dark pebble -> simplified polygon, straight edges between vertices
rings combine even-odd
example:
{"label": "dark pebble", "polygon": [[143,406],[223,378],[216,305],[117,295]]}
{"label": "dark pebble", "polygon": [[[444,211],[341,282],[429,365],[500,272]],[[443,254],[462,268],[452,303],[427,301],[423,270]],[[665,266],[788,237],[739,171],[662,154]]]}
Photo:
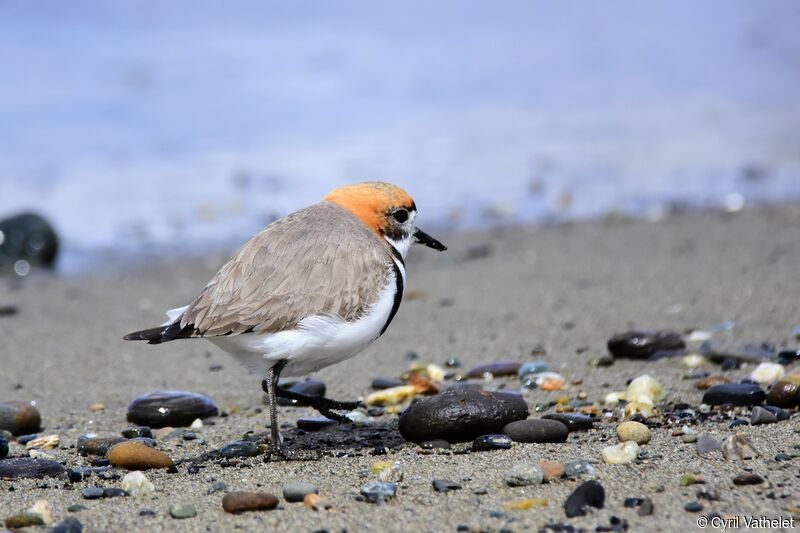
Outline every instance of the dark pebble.
{"label": "dark pebble", "polygon": [[[326,385],[324,382],[316,380],[308,380],[296,383],[285,389],[300,394],[315,396],[324,396],[326,392]],[[307,404],[301,401],[285,398],[278,396],[278,405],[285,406],[304,406]]]}
{"label": "dark pebble", "polygon": [[488,451],[511,448],[512,444],[511,438],[503,434],[491,434],[478,437],[472,441],[472,451]]}
{"label": "dark pebble", "polygon": [[466,375],[467,378],[480,378],[487,375],[498,376],[516,375],[523,363],[511,361],[499,361],[477,366],[471,369]]}
{"label": "dark pebble", "polygon": [[766,410],[775,415],[778,421],[782,421],[790,419],[790,414],[785,410],[773,405],[765,405],[761,407]]}
{"label": "dark pebble", "polygon": [[408,384],[404,381],[396,380],[384,378],[374,378],[371,383],[372,389],[377,390],[384,390],[390,388]]}
{"label": "dark pebble", "polygon": [[624,501],[624,507],[629,508],[639,507],[644,501],[644,498],[632,497],[634,498],[626,498]]}
{"label": "dark pebble", "polygon": [[51,528],[49,529],[48,533],[83,533],[83,525],[77,518],[73,517],[68,517]]}
{"label": "dark pebble", "polygon": [[702,511],[704,507],[702,503],[696,501],[694,502],[690,502],[686,504],[685,503],[684,510],[685,510],[689,512],[698,512]]}
{"label": "dark pebble", "polygon": [[709,405],[723,405],[728,404],[736,406],[751,406],[758,405],[764,402],[766,395],[759,385],[755,384],[737,383],[713,385],[704,393],[702,402]]}
{"label": "dark pebble", "polygon": [[512,422],[508,424],[503,428],[503,432],[516,442],[529,443],[560,443],[566,441],[569,433],[567,426],[563,423],[559,421],[550,419],[527,419]]}
{"label": "dark pebble", "polygon": [[605,492],[601,484],[595,480],[589,480],[577,487],[570,495],[564,503],[565,514],[569,518],[586,515],[588,508],[604,508]]}
{"label": "dark pebble", "polygon": [[0,266],[3,270],[13,272],[14,264],[19,260],[23,260],[32,265],[47,267],[52,267],[58,253],[59,241],[56,232],[47,220],[35,213],[23,213],[0,221],[0,234],[4,235],[3,244],[0,248]]}
{"label": "dark pebble", "polygon": [[731,429],[744,425],[748,425],[750,423],[746,420],[742,419],[735,419],[729,423],[728,428]]}
{"label": "dark pebble", "polygon": [[542,416],[543,419],[556,420],[566,425],[569,432],[579,431],[592,429],[597,418],[586,415],[575,413],[550,413]]}
{"label": "dark pebble", "polygon": [[795,456],[784,453],[779,453],[775,455],[774,460],[777,461],[789,461],[793,460]]}
{"label": "dark pebble", "polygon": [[784,380],[779,380],[771,387],[767,396],[766,400],[768,404],[788,408],[792,408],[800,404],[800,386],[790,381]]}
{"label": "dark pebble", "polygon": [[734,370],[738,369],[741,365],[741,362],[739,360],[732,358],[724,358],[721,363],[721,369],[725,371]]}
{"label": "dark pebble", "polygon": [[529,410],[524,399],[517,394],[466,389],[449,389],[433,397],[414,403],[403,412],[399,421],[399,431],[406,440],[418,443],[430,440],[441,439],[451,442],[465,442],[486,434],[500,432],[508,423],[527,418]]}
{"label": "dark pebble", "polygon": [[131,427],[126,429],[121,432],[122,436],[129,439],[141,437],[148,438],[154,438],[150,427],[144,426],[138,426],[136,427]]}
{"label": "dark pebble", "polygon": [[427,450],[440,449],[450,449],[451,447],[450,443],[444,440],[440,439],[433,440],[427,441],[420,443],[420,447]]}
{"label": "dark pebble", "polygon": [[88,487],[81,490],[81,494],[83,498],[88,500],[99,499],[103,497],[104,493],[104,489],[101,487]]}
{"label": "dark pebble", "polygon": [[769,424],[778,422],[778,417],[773,413],[768,410],[758,406],[753,408],[751,413],[750,424],[754,425]]}
{"label": "dark pebble", "polygon": [[743,473],[733,478],[734,485],[742,486],[743,485],[754,485],[763,483],[764,479],[760,476],[754,473]]}
{"label": "dark pebble", "polygon": [[126,439],[122,437],[101,437],[94,435],[82,435],[78,437],[77,446],[77,450],[79,454],[84,456],[88,455],[105,456],[110,448],[114,445],[125,441]]}
{"label": "dark pebble", "polygon": [[220,455],[225,458],[246,457],[252,457],[259,454],[259,449],[255,443],[248,441],[232,441],[227,443],[220,448]]}
{"label": "dark pebble", "polygon": [[623,358],[646,359],[659,352],[669,352],[683,350],[686,346],[681,335],[673,331],[665,330],[637,330],[616,334],[608,341],[607,346],[610,353],[616,357]]}
{"label": "dark pebble", "polygon": [[226,494],[222,500],[223,509],[227,512],[236,514],[249,511],[262,511],[271,510],[277,507],[279,502],[278,498],[271,494],[260,492],[248,492],[239,491]]}
{"label": "dark pebble", "polygon": [[194,420],[217,416],[219,412],[217,407],[209,397],[200,394],[186,391],[158,391],[140,396],[133,400],[128,407],[127,420],[132,423],[153,428],[186,426],[190,425]]}
{"label": "dark pebble", "polygon": [[72,513],[81,512],[89,509],[85,506],[80,504],[74,504],[67,507],[67,511]]}
{"label": "dark pebble", "polygon": [[39,437],[39,435],[35,433],[31,434],[28,434],[19,436],[16,440],[17,443],[21,445],[25,445],[29,442],[34,440]]}
{"label": "dark pebble", "polygon": [[54,461],[25,457],[0,459],[0,479],[42,478],[47,477],[57,477],[63,474],[66,475],[66,469],[61,464]]}
{"label": "dark pebble", "polygon": [[125,497],[129,496],[128,492],[120,488],[110,487],[103,489],[103,498]]}
{"label": "dark pebble", "polygon": [[450,358],[446,361],[445,366],[449,368],[457,368],[462,366],[462,365],[461,361],[457,358]]}
{"label": "dark pebble", "polygon": [[11,305],[2,305],[0,308],[0,317],[6,317],[15,316],[19,311],[17,306]]}
{"label": "dark pebble", "polygon": [[306,417],[297,419],[297,428],[307,431],[317,431],[338,423],[334,420],[324,417]]}
{"label": "dark pebble", "polygon": [[763,361],[772,359],[776,356],[774,346],[767,344],[738,344],[716,341],[704,341],[698,351],[710,360],[718,363],[732,359],[738,362],[759,363]]}
{"label": "dark pebble", "polygon": [[458,483],[454,481],[441,479],[435,479],[432,483],[434,490],[438,493],[446,493],[452,490],[459,490],[463,487]]}
{"label": "dark pebble", "polygon": [[4,437],[0,436],[0,459],[4,459],[8,454],[9,450],[8,442]]}
{"label": "dark pebble", "polygon": [[640,516],[649,516],[653,514],[654,510],[654,504],[650,498],[645,498],[639,507],[637,514]]}
{"label": "dark pebble", "polygon": [[778,352],[778,359],[780,363],[785,365],[794,363],[800,359],[800,349],[788,349]]}

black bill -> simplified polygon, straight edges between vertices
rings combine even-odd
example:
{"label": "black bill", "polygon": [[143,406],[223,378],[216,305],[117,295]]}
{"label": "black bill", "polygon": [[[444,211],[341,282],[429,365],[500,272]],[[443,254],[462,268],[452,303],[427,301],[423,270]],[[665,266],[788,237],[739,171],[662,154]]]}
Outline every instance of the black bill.
{"label": "black bill", "polygon": [[438,251],[444,251],[448,248],[442,243],[421,230],[417,229],[414,234],[416,244],[417,243],[422,244]]}

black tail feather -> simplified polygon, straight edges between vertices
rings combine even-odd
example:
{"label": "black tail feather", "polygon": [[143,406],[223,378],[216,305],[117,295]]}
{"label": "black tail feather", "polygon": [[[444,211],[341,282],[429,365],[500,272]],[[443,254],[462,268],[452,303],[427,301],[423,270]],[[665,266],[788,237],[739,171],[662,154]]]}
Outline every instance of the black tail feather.
{"label": "black tail feather", "polygon": [[193,336],[194,332],[194,325],[188,325],[182,328],[179,320],[174,323],[169,325],[146,329],[130,333],[124,336],[122,340],[146,341],[150,344],[158,344],[180,338],[187,338]]}

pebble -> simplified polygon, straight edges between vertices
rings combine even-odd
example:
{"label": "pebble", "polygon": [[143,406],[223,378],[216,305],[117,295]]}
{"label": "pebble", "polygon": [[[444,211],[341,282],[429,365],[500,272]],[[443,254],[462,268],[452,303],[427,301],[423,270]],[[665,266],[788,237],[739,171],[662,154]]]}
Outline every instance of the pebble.
{"label": "pebble", "polygon": [[565,502],[564,507],[567,518],[586,515],[589,508],[603,508],[605,499],[605,492],[601,484],[595,480],[589,480],[577,487],[570,495]]}
{"label": "pebble", "polygon": [[39,514],[35,513],[26,512],[24,513],[17,514],[5,519],[5,527],[12,530],[19,528],[23,528],[32,526],[45,525],[43,518]]}
{"label": "pebble", "polygon": [[332,505],[317,494],[307,494],[304,499],[303,502],[306,507],[312,510],[317,511],[330,510],[332,507]]}
{"label": "pebble", "polygon": [[575,459],[565,463],[565,476],[571,478],[576,478],[582,476],[594,477],[598,474],[591,461],[580,459]]}
{"label": "pebble", "polygon": [[522,364],[518,369],[517,374],[521,380],[522,379],[531,374],[536,374],[548,371],[549,369],[549,363],[542,361],[531,361]]}
{"label": "pebble", "polygon": [[542,498],[527,498],[529,499],[514,500],[503,504],[505,510],[510,511],[521,511],[536,508],[549,507],[549,500]]}
{"label": "pebble", "polygon": [[258,446],[254,442],[241,440],[237,440],[235,441],[230,441],[222,446],[219,451],[220,455],[225,458],[248,457],[258,456],[259,452]]}
{"label": "pebble", "polygon": [[790,416],[789,412],[776,406],[770,405],[764,405],[762,408],[770,412],[776,416],[778,421],[789,420]]}
{"label": "pebble", "polygon": [[58,447],[60,443],[60,439],[58,435],[47,435],[45,436],[37,437],[25,443],[26,450],[28,450],[36,448],[41,449],[54,449]]}
{"label": "pebble", "polygon": [[83,525],[77,518],[73,517],[68,517],[52,527],[47,533],[83,533]]}
{"label": "pebble", "polygon": [[516,442],[529,443],[560,443],[566,441],[569,433],[567,426],[563,423],[557,420],[547,419],[539,418],[541,419],[530,419],[514,421],[504,426],[503,432]]}
{"label": "pebble", "polygon": [[360,410],[354,410],[344,414],[351,422],[355,427],[368,427],[374,425],[376,422],[374,418],[370,416],[366,413]]}
{"label": "pebble", "polygon": [[307,431],[317,431],[329,427],[338,423],[337,421],[324,417],[305,417],[301,418],[298,418],[296,423],[298,428]]}
{"label": "pebble", "polygon": [[227,487],[225,483],[221,481],[214,481],[209,487],[206,492],[208,495],[213,494],[219,492],[226,491]]}
{"label": "pebble", "polygon": [[93,499],[99,499],[103,497],[103,487],[88,487],[81,490],[81,494],[84,499],[92,500]]}
{"label": "pebble", "polygon": [[36,448],[29,450],[29,456],[34,459],[55,460],[56,456],[52,454]]}
{"label": "pebble", "polygon": [[369,503],[379,503],[396,496],[397,487],[397,483],[379,482],[376,481],[368,483],[361,487],[360,493]]}
{"label": "pebble", "polygon": [[619,444],[610,446],[603,448],[601,455],[604,462],[608,464],[624,464],[632,462],[637,458],[640,451],[639,445],[635,442],[631,441],[627,441]]}
{"label": "pebble", "polygon": [[698,512],[702,511],[704,507],[702,503],[696,501],[694,502],[690,502],[684,505],[684,509],[688,512]]}
{"label": "pebble", "polygon": [[646,419],[655,416],[655,408],[651,402],[642,402],[634,401],[626,404],[623,410],[623,417],[626,419],[631,419],[637,416]]}
{"label": "pebble", "polygon": [[490,451],[511,448],[512,444],[511,438],[503,434],[491,434],[487,435],[483,435],[473,440],[472,445],[472,451]]}
{"label": "pebble", "polygon": [[663,396],[663,388],[657,380],[649,375],[645,374],[634,379],[630,382],[626,390],[626,399],[630,402],[641,402],[650,404],[654,404],[660,400]]}
{"label": "pebble", "polygon": [[567,428],[569,432],[579,431],[593,429],[596,418],[591,416],[575,413],[550,413],[541,417],[544,419],[555,420],[564,424]]}
{"label": "pebble", "polygon": [[750,424],[753,425],[769,424],[778,422],[778,418],[775,414],[768,410],[761,407],[757,406],[753,408],[751,413]]}
{"label": "pebble", "polygon": [[654,510],[654,504],[650,498],[644,498],[642,502],[639,507],[637,514],[640,516],[649,516],[653,514]]}
{"label": "pebble", "polygon": [[5,402],[0,402],[0,429],[10,431],[14,436],[29,434],[39,431],[41,424],[41,418],[40,414],[36,408],[29,404],[17,401],[7,401]]}
{"label": "pebble", "polygon": [[730,383],[711,386],[704,394],[702,402],[709,405],[721,405],[728,404],[736,406],[749,406],[758,405],[764,402],[766,395],[759,385],[748,383]]}
{"label": "pebble", "polygon": [[284,499],[288,502],[302,502],[307,494],[316,494],[319,492],[317,487],[311,483],[305,482],[288,482],[283,485],[282,490]]}
{"label": "pebble", "polygon": [[122,436],[129,439],[134,438],[140,437],[147,438],[154,438],[150,427],[146,426],[135,426],[124,429],[121,433]]}
{"label": "pebble", "polygon": [[689,354],[682,359],[682,363],[687,367],[691,369],[699,368],[701,366],[706,362],[705,358],[701,355],[697,354]]}
{"label": "pebble", "polygon": [[767,395],[766,400],[768,404],[788,408],[792,408],[800,405],[800,385],[791,381],[785,380],[779,380],[772,386]]}
{"label": "pebble", "polygon": [[407,403],[422,392],[418,386],[411,384],[407,384],[377,391],[370,394],[363,401],[369,406],[390,406],[399,405]]}
{"label": "pebble", "polygon": [[[279,387],[290,391],[302,394],[316,396],[324,396],[327,390],[326,384],[324,382],[317,380],[305,380],[307,381],[298,382],[293,384],[287,388],[279,384]],[[278,396],[278,405],[285,406],[304,406],[307,404],[301,401],[285,398]]]}
{"label": "pebble", "polygon": [[468,371],[465,377],[470,378],[479,378],[516,375],[522,366],[522,363],[513,361],[498,361],[493,363],[484,364],[474,367]]}
{"label": "pebble", "polygon": [[733,483],[738,486],[747,485],[755,485],[763,483],[764,479],[760,476],[754,473],[742,473],[733,478]]}
{"label": "pebble", "polygon": [[726,460],[745,459],[751,459],[759,456],[760,454],[755,448],[749,438],[744,433],[736,433],[728,438],[722,447],[723,456],[724,456]]}
{"label": "pebble", "polygon": [[645,359],[659,352],[671,352],[685,349],[686,345],[681,335],[673,331],[665,330],[639,330],[616,334],[608,341],[607,346],[610,353],[616,357],[623,358]]}
{"label": "pebble", "polygon": [[551,482],[557,480],[565,475],[565,465],[559,461],[549,460],[541,460],[539,465],[543,473],[543,478],[544,482]]}
{"label": "pebble", "polygon": [[701,456],[718,451],[722,448],[722,443],[714,437],[707,435],[703,435],[698,438],[696,445],[697,454]]}
{"label": "pebble", "polygon": [[0,459],[4,459],[8,454],[9,450],[8,442],[6,438],[0,436]]}
{"label": "pebble", "polygon": [[146,496],[155,493],[155,487],[151,481],[140,471],[134,471],[126,474],[122,479],[122,489],[132,496],[136,497]]}
{"label": "pebble", "polygon": [[740,362],[758,363],[775,357],[775,352],[774,347],[763,344],[738,344],[715,341],[707,341],[700,346],[699,351],[709,359],[714,362],[720,363],[726,360],[733,360]]}
{"label": "pebble", "polygon": [[170,506],[169,511],[170,516],[175,519],[185,519],[194,517],[197,515],[197,511],[194,505],[190,504],[174,504]]}
{"label": "pebble", "polygon": [[111,465],[131,470],[141,470],[167,468],[174,466],[172,459],[163,452],[138,441],[127,441],[115,445],[110,448],[107,454],[107,458]]}
{"label": "pebble", "polygon": [[232,513],[238,513],[252,511],[263,511],[275,509],[278,505],[279,501],[277,497],[271,494],[260,492],[235,491],[226,494],[222,500],[222,505],[225,512]]}
{"label": "pebble", "polygon": [[36,514],[42,517],[43,523],[47,525],[54,522],[52,505],[46,500],[37,500],[31,508],[26,511],[27,513]]}
{"label": "pebble", "polygon": [[434,491],[438,493],[446,493],[453,490],[458,490],[463,489],[461,485],[455,481],[443,479],[434,479],[432,483]]}
{"label": "pebble", "polygon": [[781,379],[786,375],[785,368],[780,363],[762,362],[753,370],[750,376],[754,382],[764,385],[770,385]]}
{"label": "pebble", "polygon": [[485,434],[498,432],[511,422],[528,418],[528,405],[521,396],[511,393],[486,391],[470,389],[449,389],[435,396],[413,404],[404,411],[399,420],[399,429],[404,439],[417,443],[435,439],[443,439],[449,442],[465,442]]}
{"label": "pebble", "polygon": [[542,469],[539,465],[531,463],[518,463],[513,465],[510,471],[504,474],[503,478],[506,484],[513,487],[520,487],[543,484],[544,479],[544,473]]}
{"label": "pebble", "polygon": [[187,426],[196,419],[217,416],[219,412],[217,407],[210,398],[201,394],[185,391],[157,391],[135,398],[128,407],[127,420],[132,423],[153,428]]}
{"label": "pebble", "polygon": [[543,372],[536,374],[529,374],[522,379],[523,386],[528,389],[540,389],[548,391],[555,391],[563,389],[566,385],[566,379],[561,374],[554,372]]}
{"label": "pebble", "polygon": [[618,425],[616,430],[620,442],[632,441],[639,445],[645,444],[650,441],[650,431],[647,426],[639,422],[631,421],[627,421]]}
{"label": "pebble", "polygon": [[724,376],[717,375],[713,375],[699,380],[695,383],[695,387],[701,390],[705,390],[715,385],[725,384],[730,383],[730,379]]}
{"label": "pebble", "polygon": [[400,386],[406,385],[406,382],[404,381],[382,378],[374,378],[371,383],[371,388],[375,390],[382,390]]}
{"label": "pebble", "polygon": [[105,456],[113,445],[126,441],[121,437],[100,437],[94,434],[86,434],[78,437],[77,444],[77,450],[80,455],[92,455]]}
{"label": "pebble", "polygon": [[427,441],[420,443],[420,448],[427,450],[434,450],[438,449],[449,450],[451,447],[450,443],[444,440],[440,439],[433,440]]}
{"label": "pebble", "polygon": [[45,477],[57,477],[66,473],[66,469],[60,463],[49,460],[35,459],[28,457],[20,457],[18,458],[7,458],[0,461],[0,479],[44,478]]}

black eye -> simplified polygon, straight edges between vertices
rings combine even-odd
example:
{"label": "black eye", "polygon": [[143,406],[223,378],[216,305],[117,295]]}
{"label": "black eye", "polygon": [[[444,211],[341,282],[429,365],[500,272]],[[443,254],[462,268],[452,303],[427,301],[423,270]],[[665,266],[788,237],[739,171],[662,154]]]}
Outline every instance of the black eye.
{"label": "black eye", "polygon": [[404,223],[408,220],[409,216],[408,210],[404,209],[398,209],[392,213],[392,217],[398,222],[400,223]]}

